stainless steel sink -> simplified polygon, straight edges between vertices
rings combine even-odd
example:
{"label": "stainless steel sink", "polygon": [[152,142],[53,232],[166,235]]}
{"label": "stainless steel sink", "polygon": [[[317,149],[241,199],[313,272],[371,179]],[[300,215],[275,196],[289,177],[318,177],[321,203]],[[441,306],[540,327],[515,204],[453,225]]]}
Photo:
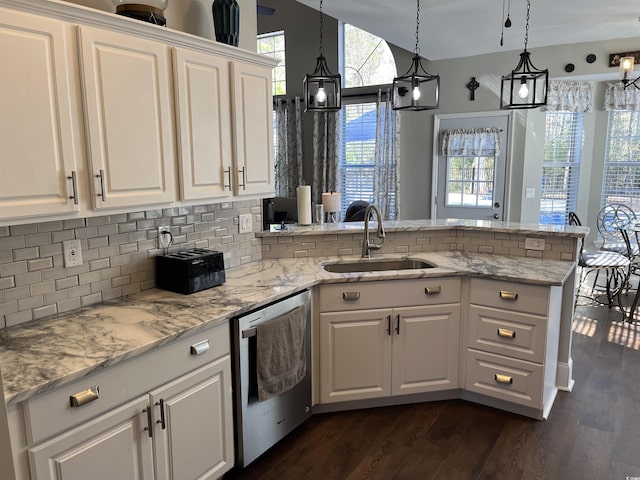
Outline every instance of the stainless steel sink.
{"label": "stainless steel sink", "polygon": [[430,263],[421,260],[411,259],[382,259],[378,260],[373,260],[352,261],[326,264],[322,267],[327,271],[333,273],[346,273],[363,272],[386,271],[405,270],[435,268],[436,266]]}

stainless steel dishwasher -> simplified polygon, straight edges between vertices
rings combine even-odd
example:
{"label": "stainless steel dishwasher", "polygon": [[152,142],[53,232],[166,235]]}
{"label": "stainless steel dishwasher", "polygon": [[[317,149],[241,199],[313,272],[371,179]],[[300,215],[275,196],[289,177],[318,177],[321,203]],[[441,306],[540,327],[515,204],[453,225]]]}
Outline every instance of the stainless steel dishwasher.
{"label": "stainless steel dishwasher", "polygon": [[[234,381],[236,452],[236,466],[245,467],[311,416],[311,322],[310,291],[304,291],[255,311],[236,318],[232,322],[232,343],[234,351]],[[306,375],[294,387],[265,401],[258,401],[257,392],[256,359],[256,325],[275,319],[288,313],[302,305],[306,306],[306,327],[304,340],[306,364]]]}

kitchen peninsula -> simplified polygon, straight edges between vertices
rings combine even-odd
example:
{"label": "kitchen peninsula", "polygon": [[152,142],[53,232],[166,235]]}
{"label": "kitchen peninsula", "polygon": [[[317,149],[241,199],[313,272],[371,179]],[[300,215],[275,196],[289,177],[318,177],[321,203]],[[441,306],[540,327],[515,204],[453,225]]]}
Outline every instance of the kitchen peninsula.
{"label": "kitchen peninsula", "polygon": [[[331,391],[324,396],[318,368],[326,360],[320,358],[319,309],[333,316],[334,302],[321,291],[325,288],[384,286],[372,306],[351,306],[347,308],[371,308],[405,300],[388,288],[399,282],[410,286],[438,279],[438,285],[459,285],[447,302],[459,304],[460,318],[456,332],[456,384],[447,386],[447,393],[543,419],[549,412],[557,389],[570,390],[573,384],[571,373],[571,319],[573,312],[574,273],[578,242],[587,232],[586,228],[533,226],[495,222],[445,221],[410,221],[385,223],[387,234],[384,246],[372,259],[407,257],[423,260],[435,267],[426,269],[332,274],[322,267],[328,263],[359,260],[362,223],[301,227],[285,231],[257,233],[263,244],[263,260],[228,269],[226,284],[187,296],[154,289],[109,302],[6,329],[0,334],[0,363],[7,414],[0,422],[4,476],[8,479],[12,462],[19,480],[29,478],[29,457],[36,458],[40,448],[79,424],[88,423],[92,418],[69,418],[69,394],[56,397],[58,391],[92,387],[95,377],[117,371],[120,382],[130,374],[135,378],[149,376],[147,369],[138,366],[151,357],[154,373],[148,389],[189,373],[166,371],[154,361],[177,354],[172,349],[187,347],[206,333],[213,347],[209,353],[214,363],[228,355],[228,321],[234,317],[309,288],[314,291],[314,356],[312,360],[315,412],[359,404],[345,397],[332,405]],[[488,391],[482,372],[474,383],[467,379],[475,364],[486,365],[508,356],[510,372],[523,371],[523,365],[532,365],[554,382],[535,398],[513,403],[498,390],[515,388],[518,381],[514,374],[513,386],[499,384]],[[498,325],[499,335],[511,334],[516,341],[543,341],[542,345],[520,345],[507,356],[492,348],[501,346],[483,339],[482,334],[472,341],[471,318],[482,329],[484,319],[503,319],[502,311],[510,311],[512,329]],[[502,301],[497,292],[518,293],[525,305],[531,292],[537,303],[510,310],[491,304]],[[44,416],[59,417],[70,422],[64,426],[38,425],[42,399],[47,399]],[[526,249],[527,238],[544,239],[544,251]],[[531,324],[530,320],[543,321],[546,333],[541,337],[529,333],[540,326]],[[230,396],[229,375],[221,382]],[[226,470],[234,462],[227,451]],[[546,294],[544,302],[538,302],[538,293]],[[486,292],[496,286],[495,298]],[[206,367],[193,363],[196,372]],[[516,358],[531,353],[531,359]],[[503,376],[495,376],[501,382],[508,382]],[[499,393],[493,400],[487,393]],[[532,346],[543,349],[534,354]],[[540,406],[529,406],[534,399]],[[118,409],[117,400],[111,406]]]}

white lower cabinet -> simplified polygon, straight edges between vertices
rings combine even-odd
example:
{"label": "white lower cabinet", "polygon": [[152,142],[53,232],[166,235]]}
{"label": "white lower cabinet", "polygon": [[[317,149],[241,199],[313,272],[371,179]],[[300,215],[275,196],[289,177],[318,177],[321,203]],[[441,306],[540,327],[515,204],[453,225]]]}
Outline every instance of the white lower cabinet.
{"label": "white lower cabinet", "polygon": [[[321,311],[319,315],[320,389],[320,403],[329,403],[428,392],[458,388],[458,373],[460,310],[460,303],[438,304],[438,296],[448,301],[450,297],[459,299],[459,279],[449,279],[442,281],[436,279],[392,282],[376,282],[370,285],[360,284],[356,286],[329,285],[321,287],[320,301],[322,309],[339,308],[347,311]],[[376,292],[380,288],[388,290],[385,298],[403,302],[393,308],[351,310],[364,299],[371,298],[373,303]],[[344,305],[331,305],[331,297],[339,298],[338,289],[344,289]],[[439,294],[425,293],[430,286],[432,293],[437,286]],[[394,290],[404,293],[394,296]]]}
{"label": "white lower cabinet", "polygon": [[[134,360],[128,365],[120,365],[81,380],[83,386],[94,385],[88,389],[80,390],[73,384],[50,393],[47,402],[34,401],[26,406],[27,437],[35,438],[28,450],[32,480],[112,480],[116,479],[201,480],[218,478],[232,468],[234,460],[232,398],[228,327],[224,325],[207,334],[201,334],[192,339],[187,338]],[[124,398],[134,385],[148,386],[160,379],[164,365],[174,376],[185,364],[195,369],[182,373],[173,380],[139,394],[133,399]],[[67,399],[68,406],[61,410],[61,418],[55,419],[42,428],[36,422],[46,414],[46,404]],[[189,353],[192,345],[201,345],[208,341],[209,349],[199,358]],[[86,403],[82,400],[91,388],[99,393],[94,400]],[[70,396],[78,397],[82,405],[74,407],[69,406]],[[100,409],[100,414],[84,418],[91,409]],[[63,428],[64,423],[77,422],[81,418],[81,422],[68,429]],[[46,432],[57,430],[52,437]],[[47,411],[54,413],[57,405]],[[47,436],[42,442],[36,439]]]}

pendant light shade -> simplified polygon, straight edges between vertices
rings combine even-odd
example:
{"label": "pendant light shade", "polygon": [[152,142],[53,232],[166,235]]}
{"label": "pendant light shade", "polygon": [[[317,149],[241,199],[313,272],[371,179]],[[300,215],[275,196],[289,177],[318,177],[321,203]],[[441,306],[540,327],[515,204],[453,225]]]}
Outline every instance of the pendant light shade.
{"label": "pendant light shade", "polygon": [[524,49],[520,56],[520,60],[516,67],[508,74],[502,77],[501,84],[501,109],[527,109],[536,108],[547,104],[549,73],[548,69],[541,70],[536,68],[532,63],[530,58],[530,54],[527,50],[530,12],[530,0],[527,0],[527,8]]}
{"label": "pendant light shade", "polygon": [[323,45],[323,27],[324,19],[322,9],[322,0],[320,0],[320,52],[316,62],[316,66],[313,73],[306,75],[303,82],[303,93],[305,101],[305,111],[328,112],[341,110],[341,74],[332,74],[328,67],[324,56]]}
{"label": "pendant light shade", "polygon": [[403,110],[418,111],[436,109],[439,107],[439,97],[440,79],[439,75],[433,75],[427,72],[422,65],[418,44],[419,32],[420,0],[417,0],[416,37],[416,44],[411,67],[404,75],[394,78],[393,83],[392,96],[393,94],[392,104],[394,110]]}

